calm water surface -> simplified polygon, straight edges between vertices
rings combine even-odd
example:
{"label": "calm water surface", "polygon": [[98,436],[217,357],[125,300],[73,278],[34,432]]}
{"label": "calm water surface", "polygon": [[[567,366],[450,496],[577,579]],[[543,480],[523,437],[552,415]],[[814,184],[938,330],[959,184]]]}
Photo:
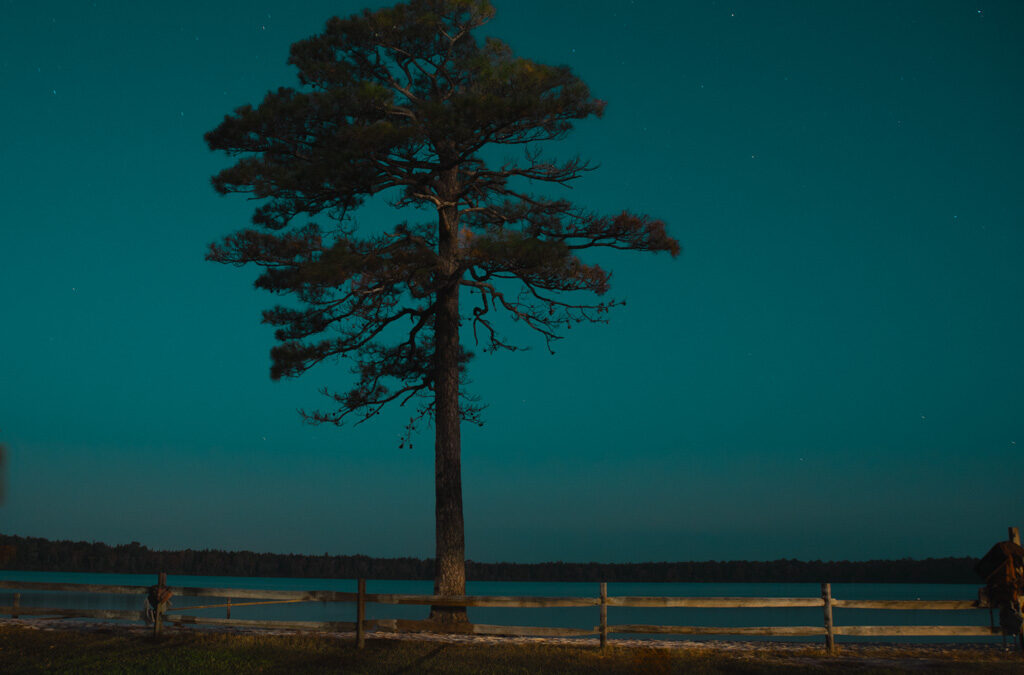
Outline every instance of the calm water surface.
{"label": "calm water surface", "polygon": [[[733,626],[822,626],[821,608],[746,608],[740,609],[608,607],[609,624],[639,624]],[[612,596],[769,597],[820,597],[820,585],[808,583],[779,584],[765,583],[609,583],[607,592]],[[483,624],[591,628],[599,623],[598,607],[573,608],[469,608],[469,621]],[[838,609],[834,609],[834,625],[990,625],[989,610],[941,611],[901,611]],[[925,600],[974,600],[977,596],[978,584],[832,584],[834,599]],[[346,579],[231,577],[168,575],[169,586],[290,590],[323,590],[356,592],[357,581]],[[355,621],[354,603],[303,603],[232,608],[232,618],[248,619],[327,621]],[[137,610],[144,608],[142,596],[65,592],[22,591],[21,606]],[[468,582],[468,595],[598,597],[600,587],[594,583],[530,582]],[[156,575],[64,573],[0,571],[0,580],[147,586],[156,583]],[[431,581],[367,581],[368,593],[431,594]],[[367,604],[367,618],[426,619],[429,607]],[[964,638],[891,637],[883,640],[895,642],[1002,642],[1002,637]],[[175,596],[171,608],[217,603],[217,599]],[[198,616],[224,617],[224,608],[188,611]],[[15,591],[0,588],[0,605],[10,605]],[[840,641],[878,641],[882,638],[839,637]],[[793,640],[818,641],[822,638],[789,638]],[[696,639],[692,636],[678,636],[682,639]]]}

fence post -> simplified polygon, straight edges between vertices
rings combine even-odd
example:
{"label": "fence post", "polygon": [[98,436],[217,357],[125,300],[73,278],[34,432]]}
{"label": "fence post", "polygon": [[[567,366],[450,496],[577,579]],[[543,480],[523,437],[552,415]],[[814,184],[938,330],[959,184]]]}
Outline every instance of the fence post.
{"label": "fence post", "polygon": [[157,598],[156,606],[154,609],[154,637],[158,637],[162,631],[164,604],[163,599],[166,586],[166,572],[160,572],[158,576],[157,593],[156,600]]}
{"label": "fence post", "polygon": [[19,618],[19,613],[18,615],[17,610],[20,606],[21,593],[14,593],[13,604],[15,611],[11,616],[11,618],[15,619]]}
{"label": "fence post", "polygon": [[829,655],[835,654],[835,646],[833,626],[832,600],[830,583],[821,583],[821,595],[824,601],[824,627],[826,631],[826,650]]}
{"label": "fence post", "polygon": [[365,598],[366,592],[365,579],[361,578],[358,581],[357,614],[356,633],[357,648],[362,650],[365,646],[365,632],[364,628],[365,612]]}
{"label": "fence post", "polygon": [[230,596],[227,600],[226,615],[226,619],[230,619],[231,617],[231,599]]}
{"label": "fence post", "polygon": [[600,587],[600,647],[603,649],[607,647],[608,635],[607,606],[607,582],[601,582]]}

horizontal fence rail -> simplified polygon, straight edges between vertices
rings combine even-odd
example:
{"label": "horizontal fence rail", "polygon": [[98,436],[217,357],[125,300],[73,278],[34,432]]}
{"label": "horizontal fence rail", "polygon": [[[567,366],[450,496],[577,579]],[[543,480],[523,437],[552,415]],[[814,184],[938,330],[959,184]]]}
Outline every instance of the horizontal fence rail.
{"label": "horizontal fence rail", "polygon": [[[357,593],[320,590],[284,590],[167,586],[161,574],[156,587],[113,585],[8,581],[0,580],[0,589],[136,595],[145,597],[156,589],[179,597],[216,598],[225,601],[173,609],[161,603],[149,616],[145,610],[76,609],[21,606],[19,593],[14,594],[14,604],[0,606],[0,615],[113,619],[138,621],[152,619],[157,634],[165,621],[178,625],[225,626],[356,633],[360,645],[366,632],[445,632],[460,634],[506,636],[571,637],[599,636],[603,647],[611,634],[694,635],[737,635],[793,637],[826,637],[826,647],[832,652],[835,636],[956,636],[968,637],[1004,635],[1001,629],[993,626],[933,625],[833,625],[832,609],[957,611],[990,608],[974,600],[850,600],[831,598],[831,584],[822,584],[822,597],[679,597],[607,596],[607,584],[601,584],[599,597],[497,596],[448,596],[383,593],[365,593],[365,580],[359,580]],[[600,625],[584,628],[485,625],[468,623],[441,627],[431,620],[365,619],[365,603],[457,607],[553,608],[564,607],[600,607]],[[663,608],[823,608],[823,626],[690,626],[635,624],[608,624],[606,607]],[[230,618],[230,608],[253,605],[303,603],[308,602],[357,603],[357,621],[291,621]],[[181,611],[226,608],[226,618],[189,615]]]}
{"label": "horizontal fence rail", "polygon": [[142,586],[108,585],[63,583],[10,581],[0,580],[0,588],[25,590],[61,591],[88,593],[121,594],[141,595],[147,593],[148,587]]}
{"label": "horizontal fence rail", "polygon": [[748,608],[752,607],[765,608],[815,607],[822,607],[825,602],[820,598],[790,598],[774,597],[758,598],[736,597],[649,597],[624,596],[620,597],[607,597],[608,606],[637,607],[657,607],[730,608]]}

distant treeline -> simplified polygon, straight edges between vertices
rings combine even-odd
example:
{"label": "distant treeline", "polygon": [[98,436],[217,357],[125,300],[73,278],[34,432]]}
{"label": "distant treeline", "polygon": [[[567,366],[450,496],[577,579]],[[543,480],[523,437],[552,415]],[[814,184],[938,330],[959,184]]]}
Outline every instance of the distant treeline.
{"label": "distant treeline", "polygon": [[[137,542],[116,546],[92,542],[54,541],[0,534],[0,570],[154,574],[158,572],[187,575],[428,580],[434,577],[433,559],[403,558],[373,558],[365,556],[317,556],[213,550],[153,551]],[[550,562],[528,564],[467,562],[468,579],[478,581],[639,582],[774,582],[981,583],[974,571],[978,558],[942,558],[858,561],[802,561],[796,560],[621,563],[623,564]]]}

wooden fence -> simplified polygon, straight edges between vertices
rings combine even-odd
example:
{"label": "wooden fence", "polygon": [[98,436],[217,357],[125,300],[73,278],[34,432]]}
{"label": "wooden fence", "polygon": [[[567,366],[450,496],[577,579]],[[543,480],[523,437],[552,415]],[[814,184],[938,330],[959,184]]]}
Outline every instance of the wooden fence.
{"label": "wooden fence", "polygon": [[[600,624],[590,629],[574,628],[467,624],[445,629],[453,633],[498,636],[576,637],[599,636],[601,647],[607,646],[610,634],[711,635],[822,637],[829,652],[834,651],[835,636],[1002,636],[1001,628],[991,626],[935,625],[835,625],[832,609],[913,610],[973,610],[989,608],[973,600],[846,600],[832,597],[830,583],[821,584],[821,597],[678,597],[608,596],[606,583],[601,583],[597,597],[448,596],[366,593],[365,580],[359,579],[357,592],[268,590],[233,588],[205,588],[165,586],[166,575],[160,574],[157,587],[179,597],[217,598],[227,601],[179,608],[160,607],[153,615],[154,632],[158,635],[163,624],[227,626],[355,633],[358,646],[363,646],[366,632],[438,632],[438,625],[427,620],[365,619],[365,603],[462,607],[508,607],[521,608],[598,607]],[[608,623],[608,607],[664,608],[822,608],[822,625],[794,626],[688,626]],[[231,608],[254,605],[305,603],[310,602],[356,603],[356,622],[291,621],[231,619]],[[145,620],[143,611],[92,609],[68,609],[20,606],[20,593],[15,593],[12,605],[0,606],[0,615],[78,617],[104,619]],[[37,582],[0,581],[0,589],[137,595],[145,598],[151,587]],[[179,613],[212,608],[226,609],[226,617],[219,618]]]}

